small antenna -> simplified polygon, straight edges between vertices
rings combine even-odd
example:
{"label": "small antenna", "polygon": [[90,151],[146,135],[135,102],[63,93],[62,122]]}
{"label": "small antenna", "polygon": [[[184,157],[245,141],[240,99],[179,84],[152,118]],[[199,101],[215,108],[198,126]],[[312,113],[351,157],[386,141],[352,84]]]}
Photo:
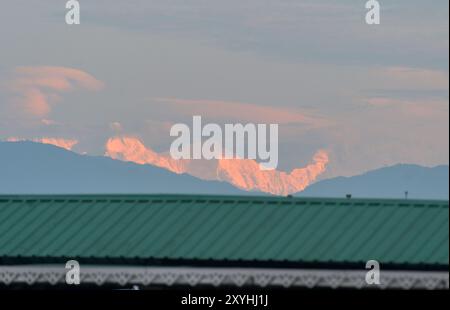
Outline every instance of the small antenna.
{"label": "small antenna", "polygon": [[408,195],[410,193],[407,191],[404,192],[405,196],[405,199],[408,199]]}

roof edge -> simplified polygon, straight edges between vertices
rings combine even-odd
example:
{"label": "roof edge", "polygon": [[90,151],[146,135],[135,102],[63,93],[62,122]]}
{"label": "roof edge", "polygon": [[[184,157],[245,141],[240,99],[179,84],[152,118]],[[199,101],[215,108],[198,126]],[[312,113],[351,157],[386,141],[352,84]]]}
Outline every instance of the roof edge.
{"label": "roof edge", "polygon": [[434,204],[449,204],[449,200],[425,199],[409,199],[387,198],[346,198],[338,197],[334,198],[330,197],[305,197],[285,196],[255,195],[215,195],[207,194],[203,195],[197,194],[0,194],[0,200],[58,200],[62,199],[69,200],[102,200],[107,199],[112,200],[116,199],[131,200],[171,200],[175,199],[180,200],[193,200],[197,199],[202,200],[228,200],[251,201],[259,201],[296,202],[367,202],[394,203],[406,203],[410,204],[415,203],[419,204],[423,203]]}
{"label": "roof edge", "polygon": [[[24,257],[20,256],[14,257],[8,256],[4,256],[0,258],[0,265],[6,266],[17,265],[56,264],[63,265],[70,259],[78,260],[80,264],[117,266],[168,267],[177,267],[186,266],[200,268],[257,268],[268,269],[272,268],[281,269],[316,269],[329,270],[333,269],[348,270],[358,270],[365,269],[366,261],[354,262],[315,262],[293,261],[277,261],[269,260],[265,261],[257,260],[219,260],[185,259],[154,258],[94,257],[81,257],[77,256],[73,257]],[[399,271],[449,271],[449,264],[410,264],[386,263],[380,262],[380,268],[384,270]]]}

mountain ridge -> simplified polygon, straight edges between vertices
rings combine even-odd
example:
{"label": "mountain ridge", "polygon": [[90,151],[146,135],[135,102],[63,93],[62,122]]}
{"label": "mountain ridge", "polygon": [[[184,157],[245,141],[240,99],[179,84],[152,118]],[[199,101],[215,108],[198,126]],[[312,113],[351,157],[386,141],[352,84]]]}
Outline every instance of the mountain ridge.
{"label": "mountain ridge", "polygon": [[[26,141],[19,142],[0,142],[0,194],[201,194],[224,195],[270,195],[262,192],[241,190],[226,182],[203,180],[187,174],[179,174],[148,164],[140,164],[113,159],[105,156],[92,156],[82,155],[52,145]],[[349,194],[356,198],[405,198],[404,192],[408,190],[408,199],[449,199],[448,182],[449,168],[447,164],[429,168],[413,164],[398,164],[370,171],[356,176],[331,178],[314,183],[304,190],[293,195],[299,197],[344,197]]]}
{"label": "mountain ridge", "polygon": [[405,198],[405,192],[408,192],[407,198],[416,199],[430,199],[449,200],[449,165],[440,165],[432,167],[426,167],[414,164],[397,164],[390,166],[368,171],[359,175],[348,177],[337,177],[319,181],[311,185],[301,192],[294,194],[296,196],[344,197],[349,194],[357,198]]}
{"label": "mountain ridge", "polygon": [[82,155],[51,145],[32,142],[0,142],[0,193],[7,194],[130,194],[146,194],[150,193],[159,194],[184,193],[203,194],[242,194],[246,193],[224,182],[212,181],[204,181],[185,174],[175,174],[164,169],[148,165],[143,165],[115,160],[107,157]]}

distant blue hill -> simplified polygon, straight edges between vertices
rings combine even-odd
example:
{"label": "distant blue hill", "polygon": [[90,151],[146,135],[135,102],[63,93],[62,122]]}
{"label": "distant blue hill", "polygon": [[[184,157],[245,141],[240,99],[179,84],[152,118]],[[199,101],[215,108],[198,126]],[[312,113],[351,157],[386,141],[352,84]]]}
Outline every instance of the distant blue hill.
{"label": "distant blue hill", "polygon": [[[158,167],[114,160],[107,157],[84,156],[51,145],[29,142],[0,142],[0,194],[147,194],[158,193],[177,194],[262,195],[263,193],[242,191],[227,183],[214,181],[204,181],[189,175],[179,175]],[[317,182],[294,196],[315,197],[345,197],[346,193],[355,197],[382,198],[404,198],[404,191],[409,191],[409,198],[426,199],[449,199],[449,166],[441,166],[429,168],[414,165],[396,165],[390,167],[378,169],[353,177],[338,177]]]}
{"label": "distant blue hill", "polygon": [[449,166],[438,166],[431,168],[424,167],[416,165],[398,164],[393,166],[370,171],[361,175],[350,177],[338,177],[320,181],[308,187],[302,192],[295,194],[295,196],[312,197],[344,197],[350,193],[352,197],[365,198],[405,198],[405,191],[408,191],[408,197],[412,199],[436,199],[449,200]]}
{"label": "distant blue hill", "polygon": [[188,175],[179,175],[160,168],[148,165],[141,165],[115,160],[105,157],[83,156],[54,146],[30,142],[0,142],[0,194],[101,194],[105,193],[112,194],[160,193],[205,194],[232,194],[237,195],[246,193],[224,182],[204,181]]}

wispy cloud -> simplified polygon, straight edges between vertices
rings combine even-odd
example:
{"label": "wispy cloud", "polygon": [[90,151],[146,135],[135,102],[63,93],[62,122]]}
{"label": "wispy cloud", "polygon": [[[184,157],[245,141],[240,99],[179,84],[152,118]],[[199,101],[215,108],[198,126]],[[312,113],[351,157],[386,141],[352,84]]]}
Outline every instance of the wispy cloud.
{"label": "wispy cloud", "polygon": [[180,114],[184,116],[192,117],[192,115],[200,115],[212,120],[225,121],[235,121],[259,123],[296,124],[300,123],[314,127],[320,127],[330,124],[329,120],[306,109],[301,109],[287,108],[272,106],[264,106],[251,103],[246,103],[229,101],[213,100],[197,100],[174,98],[154,98],[154,100],[165,105],[167,109],[171,109],[172,114]]}
{"label": "wispy cloud", "polygon": [[15,69],[13,80],[8,84],[8,88],[18,96],[12,101],[17,105],[26,113],[38,117],[46,117],[51,111],[53,104],[61,100],[61,93],[72,91],[77,89],[98,90],[102,88],[104,84],[89,74],[83,71],[71,68],[46,66],[40,66],[36,67],[19,67]]}
{"label": "wispy cloud", "polygon": [[405,88],[405,87],[417,89],[438,90],[448,90],[449,78],[448,71],[436,70],[417,68],[394,66],[388,67],[379,70],[383,78],[388,82],[398,88]]}

